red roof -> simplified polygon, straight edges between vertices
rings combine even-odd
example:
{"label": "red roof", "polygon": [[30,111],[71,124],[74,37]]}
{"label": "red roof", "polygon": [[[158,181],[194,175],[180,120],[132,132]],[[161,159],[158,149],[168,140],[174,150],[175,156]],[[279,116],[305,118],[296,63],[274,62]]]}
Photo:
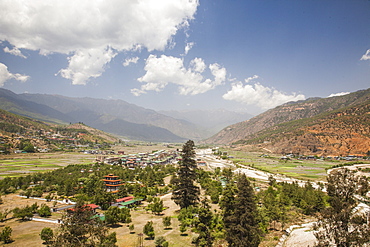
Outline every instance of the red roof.
{"label": "red roof", "polygon": [[84,206],[89,207],[91,207],[89,208],[95,209],[99,208],[99,206],[95,204],[88,204]]}
{"label": "red roof", "polygon": [[[89,208],[91,210],[97,209],[100,207],[98,205],[94,204],[88,204],[83,206],[86,208]],[[70,209],[67,210],[74,211],[75,211],[75,208],[72,208]]]}
{"label": "red roof", "polygon": [[129,201],[135,198],[132,196],[128,196],[130,197],[119,198],[121,199],[116,199],[116,202],[124,202]]}

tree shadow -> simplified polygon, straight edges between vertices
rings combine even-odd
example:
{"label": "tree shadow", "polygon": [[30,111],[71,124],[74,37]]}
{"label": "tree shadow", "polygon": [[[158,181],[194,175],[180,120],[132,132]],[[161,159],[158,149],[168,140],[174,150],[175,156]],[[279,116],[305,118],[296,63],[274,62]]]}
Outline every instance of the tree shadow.
{"label": "tree shadow", "polygon": [[122,227],[122,224],[116,223],[114,224],[109,225],[109,227],[113,228],[117,228]]}

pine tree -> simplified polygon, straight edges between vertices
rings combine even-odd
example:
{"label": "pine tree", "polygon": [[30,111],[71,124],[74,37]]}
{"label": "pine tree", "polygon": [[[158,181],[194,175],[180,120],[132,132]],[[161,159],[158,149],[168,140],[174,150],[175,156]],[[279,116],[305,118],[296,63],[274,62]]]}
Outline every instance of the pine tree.
{"label": "pine tree", "polygon": [[194,142],[190,140],[183,145],[182,152],[182,156],[181,154],[182,159],[179,163],[179,167],[177,173],[177,179],[174,179],[175,183],[174,191],[172,197],[176,204],[177,204],[182,208],[186,208],[193,205],[196,205],[199,200],[199,188],[194,184],[196,180],[197,176],[196,170],[197,168],[195,159]]}
{"label": "pine tree", "polygon": [[249,181],[244,174],[239,177],[237,185],[237,194],[233,201],[230,196],[226,202],[225,199],[223,204],[224,216],[224,222],[226,233],[226,239],[230,247],[254,246],[258,246],[260,242],[260,231],[258,227],[257,213],[257,209],[256,205],[254,192]]}
{"label": "pine tree", "polygon": [[195,225],[196,228],[200,235],[196,238],[195,242],[196,246],[203,247],[212,247],[214,239],[212,235],[213,227],[212,221],[213,219],[213,215],[210,209],[210,207],[207,200],[206,199],[202,200],[201,205],[198,211],[198,219]]}

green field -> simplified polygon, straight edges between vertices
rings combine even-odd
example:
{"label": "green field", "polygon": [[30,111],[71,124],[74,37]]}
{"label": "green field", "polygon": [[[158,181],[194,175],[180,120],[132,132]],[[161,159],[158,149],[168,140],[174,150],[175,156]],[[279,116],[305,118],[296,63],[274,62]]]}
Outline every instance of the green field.
{"label": "green field", "polygon": [[301,160],[293,159],[285,161],[286,160],[281,160],[281,156],[273,155],[268,156],[270,157],[261,157],[262,153],[254,152],[249,152],[235,151],[227,150],[229,155],[235,157],[231,159],[235,164],[253,167],[267,172],[273,173],[277,173],[285,175],[289,177],[295,178],[303,180],[316,181],[321,181],[325,180],[326,174],[326,169],[330,168],[334,165],[341,164],[337,161],[309,160]]}
{"label": "green field", "polygon": [[30,154],[8,155],[4,155],[0,156],[0,178],[9,177],[14,177],[23,176],[30,173],[39,172],[44,172],[55,169],[72,164],[87,164],[91,163],[95,161],[95,156],[91,155],[76,153],[49,153],[45,154]]}

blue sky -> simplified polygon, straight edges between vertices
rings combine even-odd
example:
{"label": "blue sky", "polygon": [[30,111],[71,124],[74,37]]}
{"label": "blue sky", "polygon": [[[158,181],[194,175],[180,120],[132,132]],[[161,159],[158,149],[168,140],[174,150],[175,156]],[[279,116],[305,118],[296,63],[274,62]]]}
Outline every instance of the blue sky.
{"label": "blue sky", "polygon": [[286,102],[316,97],[323,97],[370,88],[370,1],[364,0],[223,0],[110,0],[106,1],[96,0],[85,1],[65,0],[44,1],[38,0],[0,0],[0,86],[18,93],[36,93],[57,94],[75,97],[88,97],[108,99],[121,99],[140,106],[156,110],[216,109],[222,108],[256,114]]}

